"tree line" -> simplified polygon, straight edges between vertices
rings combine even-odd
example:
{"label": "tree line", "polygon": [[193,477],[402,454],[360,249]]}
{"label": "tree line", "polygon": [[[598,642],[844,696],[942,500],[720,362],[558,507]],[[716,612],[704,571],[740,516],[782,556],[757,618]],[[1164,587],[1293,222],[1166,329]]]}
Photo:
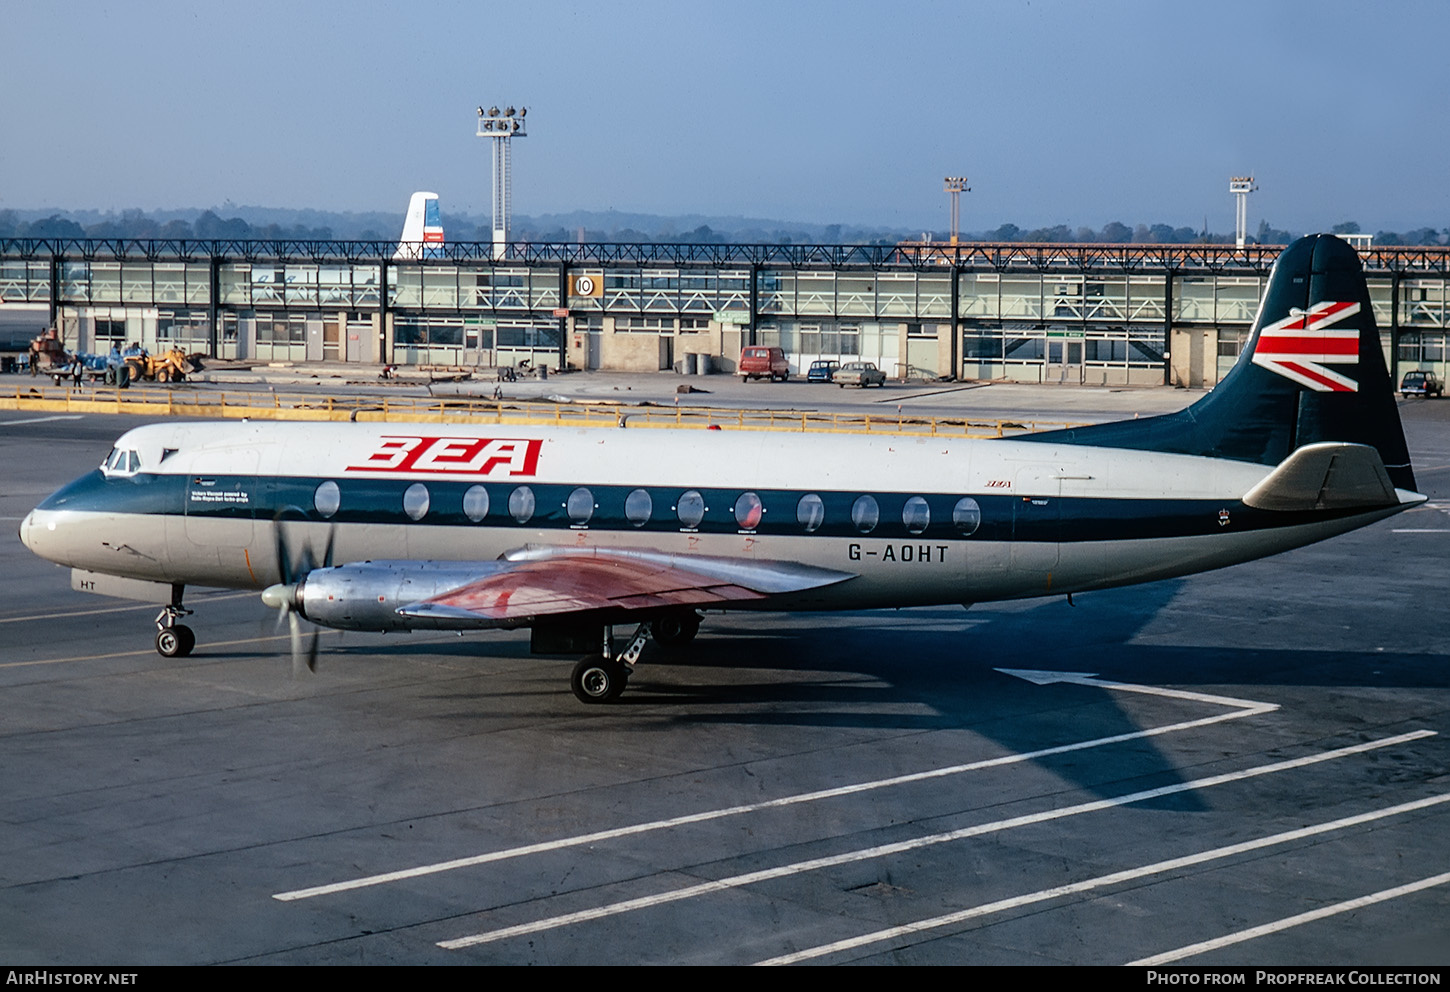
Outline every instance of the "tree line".
{"label": "tree line", "polygon": [[[157,220],[138,209],[129,209],[85,225],[59,212],[27,221],[12,210],[0,210],[0,238],[96,239],[303,240],[396,241],[396,233],[381,234],[373,227],[359,229],[339,215],[341,233],[332,226],[275,223],[253,224],[240,217],[224,218],[209,209],[192,219]],[[629,226],[605,229],[535,224],[521,217],[512,232],[514,240],[538,243],[596,243],[600,242],[697,244],[728,243],[891,244],[920,237],[920,232],[865,231],[834,224],[808,231],[750,225],[722,230],[704,224],[682,233],[669,224],[651,233]],[[1029,243],[1164,244],[1233,244],[1234,236],[1191,227],[1156,224],[1131,226],[1114,220],[1099,229],[1062,225],[1025,229],[1007,222],[992,230],[963,235],[964,240]],[[1390,246],[1442,246],[1450,244],[1450,227],[1441,229],[1425,226],[1402,232],[1383,230],[1373,233],[1374,244]],[[490,225],[444,215],[444,226],[449,242],[490,241]],[[1277,229],[1263,219],[1249,241],[1267,245],[1287,244],[1303,233]],[[1347,221],[1332,226],[1330,234],[1362,234],[1359,223]],[[933,240],[948,240],[941,232],[927,232]]]}
{"label": "tree line", "polygon": [[27,222],[18,217],[14,210],[0,211],[0,238],[99,239],[122,239],[155,240],[163,239],[240,240],[334,240],[332,227],[270,224],[255,226],[240,218],[223,219],[212,210],[203,211],[194,221],[173,219],[162,222],[147,216],[140,209],[132,209],[85,226],[59,213]]}

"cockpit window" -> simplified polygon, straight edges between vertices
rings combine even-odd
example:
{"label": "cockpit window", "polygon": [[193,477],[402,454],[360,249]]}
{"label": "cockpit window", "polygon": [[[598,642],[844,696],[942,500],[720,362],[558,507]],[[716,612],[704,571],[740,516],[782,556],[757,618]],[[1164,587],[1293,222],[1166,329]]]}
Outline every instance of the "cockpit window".
{"label": "cockpit window", "polygon": [[104,474],[108,476],[115,475],[130,475],[136,473],[140,467],[140,461],[138,453],[134,450],[118,448],[113,449],[101,468]]}

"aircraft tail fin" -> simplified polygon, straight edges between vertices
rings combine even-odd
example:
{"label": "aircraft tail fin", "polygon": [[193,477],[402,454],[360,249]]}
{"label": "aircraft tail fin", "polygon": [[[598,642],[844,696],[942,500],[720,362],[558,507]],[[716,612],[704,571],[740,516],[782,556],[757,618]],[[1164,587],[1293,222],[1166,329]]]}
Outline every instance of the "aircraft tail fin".
{"label": "aircraft tail fin", "polygon": [[1288,246],[1275,263],[1250,336],[1237,363],[1212,392],[1181,412],[1164,416],[1032,435],[1024,440],[1162,451],[1278,465],[1303,446],[1329,441],[1374,447],[1393,486],[1414,491],[1415,481],[1358,253],[1342,240],[1329,235],[1309,235]]}
{"label": "aircraft tail fin", "polygon": [[438,194],[419,190],[411,196],[401,236],[394,257],[402,259],[416,259],[439,256],[444,239]]}

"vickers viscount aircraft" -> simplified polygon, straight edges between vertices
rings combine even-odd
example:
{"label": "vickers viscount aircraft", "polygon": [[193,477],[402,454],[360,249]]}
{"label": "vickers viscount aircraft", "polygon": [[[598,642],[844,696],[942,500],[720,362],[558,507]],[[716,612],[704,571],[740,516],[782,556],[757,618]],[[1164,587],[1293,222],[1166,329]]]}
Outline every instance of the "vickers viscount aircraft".
{"label": "vickers viscount aircraft", "polygon": [[[195,643],[181,599],[185,585],[258,589],[292,624],[294,664],[315,659],[316,637],[304,648],[298,620],[358,632],[530,627],[537,653],[589,653],[573,670],[571,688],[585,703],[611,700],[621,692],[647,641],[687,643],[700,625],[700,610],[842,610],[976,602],[1072,593],[1189,574],[1271,555],[1361,527],[1420,503],[1358,256],[1336,237],[1309,236],[1288,247],[1276,263],[1243,357],[1214,391],[1178,414],[1000,440],[704,431],[403,424],[174,423],[144,426],[123,434],[104,464],[43,501],[21,525],[21,539],[37,554],[73,569],[73,587],[164,602],[155,642],[161,655],[186,655]],[[622,650],[615,647],[614,625],[639,625]]]}

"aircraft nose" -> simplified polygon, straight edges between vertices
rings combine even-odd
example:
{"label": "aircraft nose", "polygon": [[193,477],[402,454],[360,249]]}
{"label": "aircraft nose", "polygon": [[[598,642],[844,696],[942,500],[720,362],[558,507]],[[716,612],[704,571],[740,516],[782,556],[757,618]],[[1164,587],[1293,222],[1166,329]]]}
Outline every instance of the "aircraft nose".
{"label": "aircraft nose", "polygon": [[28,513],[21,523],[19,532],[20,540],[31,552],[49,560],[55,560],[53,553],[55,548],[54,533],[57,525],[54,513],[38,509],[34,509]]}
{"label": "aircraft nose", "polygon": [[22,543],[29,549],[33,551],[35,550],[31,543],[30,534],[33,524],[35,516],[35,511],[31,510],[21,522],[19,530],[19,536]]}

